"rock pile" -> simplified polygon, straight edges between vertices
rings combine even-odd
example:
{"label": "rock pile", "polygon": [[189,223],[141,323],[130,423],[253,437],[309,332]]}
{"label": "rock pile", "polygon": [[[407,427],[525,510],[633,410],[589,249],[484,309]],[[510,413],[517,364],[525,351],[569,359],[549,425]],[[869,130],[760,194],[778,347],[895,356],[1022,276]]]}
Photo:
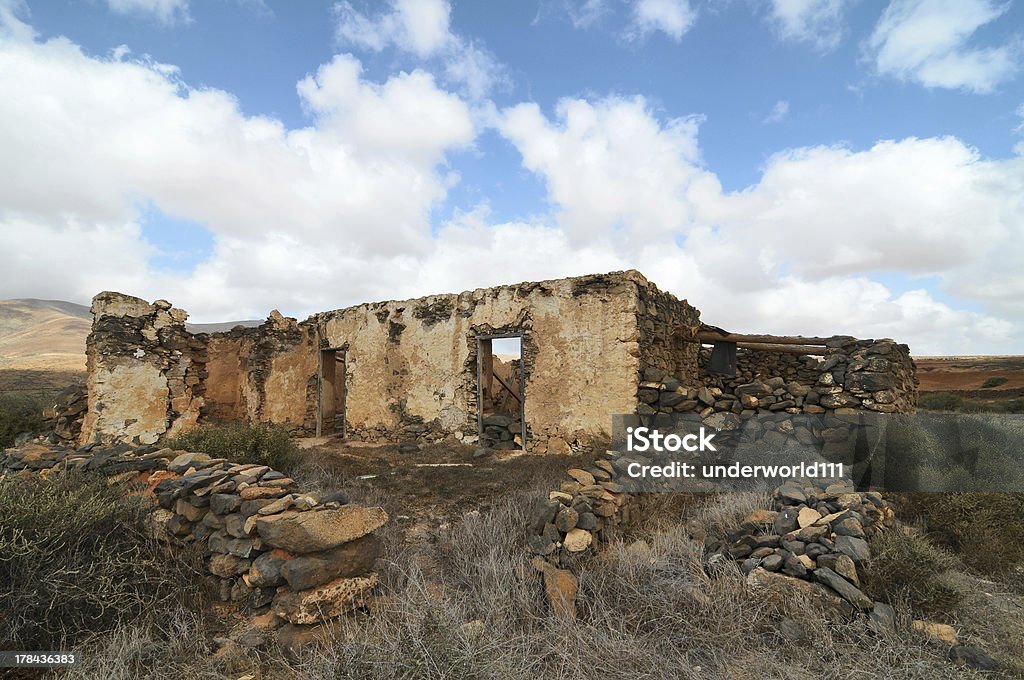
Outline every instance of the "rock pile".
{"label": "rock pile", "polygon": [[707,564],[723,560],[736,560],[753,586],[771,579],[762,572],[769,572],[820,584],[843,600],[848,611],[872,611],[877,604],[861,590],[862,567],[871,558],[868,540],[872,534],[894,524],[893,510],[877,492],[856,492],[851,484],[843,482],[828,485],[821,479],[804,483],[788,482],[777,489],[774,495],[775,509],[755,511],[721,541],[707,543]]}
{"label": "rock pile", "polygon": [[601,544],[610,540],[619,526],[629,523],[631,516],[631,497],[615,479],[621,472],[614,465],[614,452],[607,452],[605,457],[600,458],[591,466],[570,468],[567,472],[568,480],[561,484],[559,490],[550,492],[548,499],[535,513],[528,529],[527,547],[533,556],[532,563],[535,569],[542,574],[547,598],[554,614],[564,617],[575,618],[575,601],[578,583],[571,568],[579,559],[588,557],[598,550]]}
{"label": "rock pile", "polygon": [[293,480],[267,466],[233,463],[204,454],[123,444],[108,448],[53,449],[36,443],[5,451],[0,458],[0,469],[36,471],[73,468],[112,476],[125,474],[146,485],[157,505],[147,519],[147,530],[156,538],[174,544],[203,543],[210,582],[222,600],[244,603],[251,613],[272,612],[283,624],[304,625],[320,623],[358,607],[378,581],[373,569],[382,545],[373,533],[389,519],[382,509],[350,505],[339,493],[322,497],[298,491]]}
{"label": "rock pile", "polygon": [[81,432],[83,419],[88,406],[88,393],[85,384],[76,384],[70,386],[62,391],[56,396],[52,405],[45,410],[43,415],[46,420],[44,429],[51,435],[50,439],[54,443],[77,443]]}
{"label": "rock pile", "polygon": [[501,414],[484,415],[482,420],[483,432],[480,438],[481,445],[496,450],[522,449],[522,423],[520,418]]}

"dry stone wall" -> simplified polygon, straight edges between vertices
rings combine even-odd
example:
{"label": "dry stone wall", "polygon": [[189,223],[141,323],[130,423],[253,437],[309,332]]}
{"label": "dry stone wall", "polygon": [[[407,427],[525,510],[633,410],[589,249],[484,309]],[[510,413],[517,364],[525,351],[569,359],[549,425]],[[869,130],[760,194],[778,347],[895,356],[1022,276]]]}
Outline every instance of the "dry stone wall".
{"label": "dry stone wall", "polygon": [[907,346],[888,339],[868,340],[840,337],[830,340],[824,357],[806,356],[793,359],[794,355],[759,351],[738,355],[738,370],[735,378],[708,375],[704,358],[700,380],[694,385],[658,369],[648,369],[638,387],[637,414],[698,413],[705,418],[717,413],[730,413],[744,418],[766,413],[811,414],[842,414],[852,409],[880,413],[910,413],[916,410],[918,395],[915,367]]}
{"label": "dry stone wall", "polygon": [[700,312],[683,300],[679,300],[670,294],[660,291],[654,284],[638,285],[637,324],[639,332],[640,375],[649,370],[681,378],[686,385],[695,382],[698,375],[698,350],[700,346],[693,341],[700,326]]}
{"label": "dry stone wall", "polygon": [[378,581],[374,566],[382,545],[375,533],[389,518],[381,508],[350,505],[341,494],[319,496],[298,490],[294,481],[268,466],[232,463],[203,454],[145,446],[136,448],[123,444],[110,447],[55,448],[31,443],[0,453],[0,471],[30,473],[73,470],[130,478],[155,502],[146,527],[153,537],[173,545],[202,544],[210,584],[221,600],[239,602],[250,614],[272,612],[279,624],[305,625],[322,623],[362,605]]}

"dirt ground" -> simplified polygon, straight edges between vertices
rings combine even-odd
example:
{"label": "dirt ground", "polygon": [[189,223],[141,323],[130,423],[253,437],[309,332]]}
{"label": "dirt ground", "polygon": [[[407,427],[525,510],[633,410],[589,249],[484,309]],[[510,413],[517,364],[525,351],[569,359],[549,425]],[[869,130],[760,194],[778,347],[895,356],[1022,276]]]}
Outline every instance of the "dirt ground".
{"label": "dirt ground", "polygon": [[582,456],[531,455],[518,451],[498,451],[477,457],[475,447],[459,443],[430,445],[412,452],[401,451],[397,445],[375,445],[324,438],[298,440],[305,460],[293,475],[298,481],[323,490],[340,489],[356,501],[380,504],[399,525],[408,527],[418,522],[426,522],[435,526],[449,522],[470,512],[487,510],[494,499],[516,490],[557,489],[568,468],[593,462]]}
{"label": "dirt ground", "polygon": [[981,390],[983,384],[987,379],[995,377],[1006,377],[1006,382],[994,388],[986,388],[986,392],[1000,393],[998,396],[1019,396],[1024,387],[1024,356],[1012,356],[980,357],[914,357],[920,382],[920,390],[924,392],[973,391]]}

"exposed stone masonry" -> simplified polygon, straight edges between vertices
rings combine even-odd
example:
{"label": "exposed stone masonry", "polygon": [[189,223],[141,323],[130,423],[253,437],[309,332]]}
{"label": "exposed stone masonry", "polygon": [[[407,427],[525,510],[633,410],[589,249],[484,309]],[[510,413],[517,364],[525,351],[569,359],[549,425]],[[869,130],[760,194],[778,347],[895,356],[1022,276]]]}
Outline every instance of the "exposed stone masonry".
{"label": "exposed stone masonry", "polygon": [[135,448],[125,444],[110,447],[54,448],[31,443],[0,453],[0,472],[26,473],[76,470],[129,479],[154,500],[154,507],[146,521],[147,531],[155,538],[173,545],[203,544],[210,584],[221,600],[239,602],[250,614],[272,613],[280,624],[302,626],[324,622],[360,606],[378,581],[373,568],[382,546],[374,533],[389,519],[382,509],[350,505],[340,493],[324,496],[298,491],[293,480],[267,466],[232,463],[203,454],[146,446]]}

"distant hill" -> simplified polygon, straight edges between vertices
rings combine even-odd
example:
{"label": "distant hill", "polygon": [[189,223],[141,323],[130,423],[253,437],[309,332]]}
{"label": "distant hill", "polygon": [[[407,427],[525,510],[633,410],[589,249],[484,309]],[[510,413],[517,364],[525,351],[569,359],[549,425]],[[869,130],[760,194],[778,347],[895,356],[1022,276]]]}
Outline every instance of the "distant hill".
{"label": "distant hill", "polygon": [[31,369],[53,371],[85,371],[85,340],[91,328],[92,316],[87,306],[61,301],[30,299],[0,300],[0,369]]}
{"label": "distant hill", "polygon": [[[10,369],[81,372],[85,370],[85,342],[91,328],[92,314],[87,306],[63,301],[30,299],[0,300],[0,369]],[[189,331],[195,333],[224,331],[239,325],[250,327],[263,323],[257,319],[233,322],[202,324],[187,324]]]}

